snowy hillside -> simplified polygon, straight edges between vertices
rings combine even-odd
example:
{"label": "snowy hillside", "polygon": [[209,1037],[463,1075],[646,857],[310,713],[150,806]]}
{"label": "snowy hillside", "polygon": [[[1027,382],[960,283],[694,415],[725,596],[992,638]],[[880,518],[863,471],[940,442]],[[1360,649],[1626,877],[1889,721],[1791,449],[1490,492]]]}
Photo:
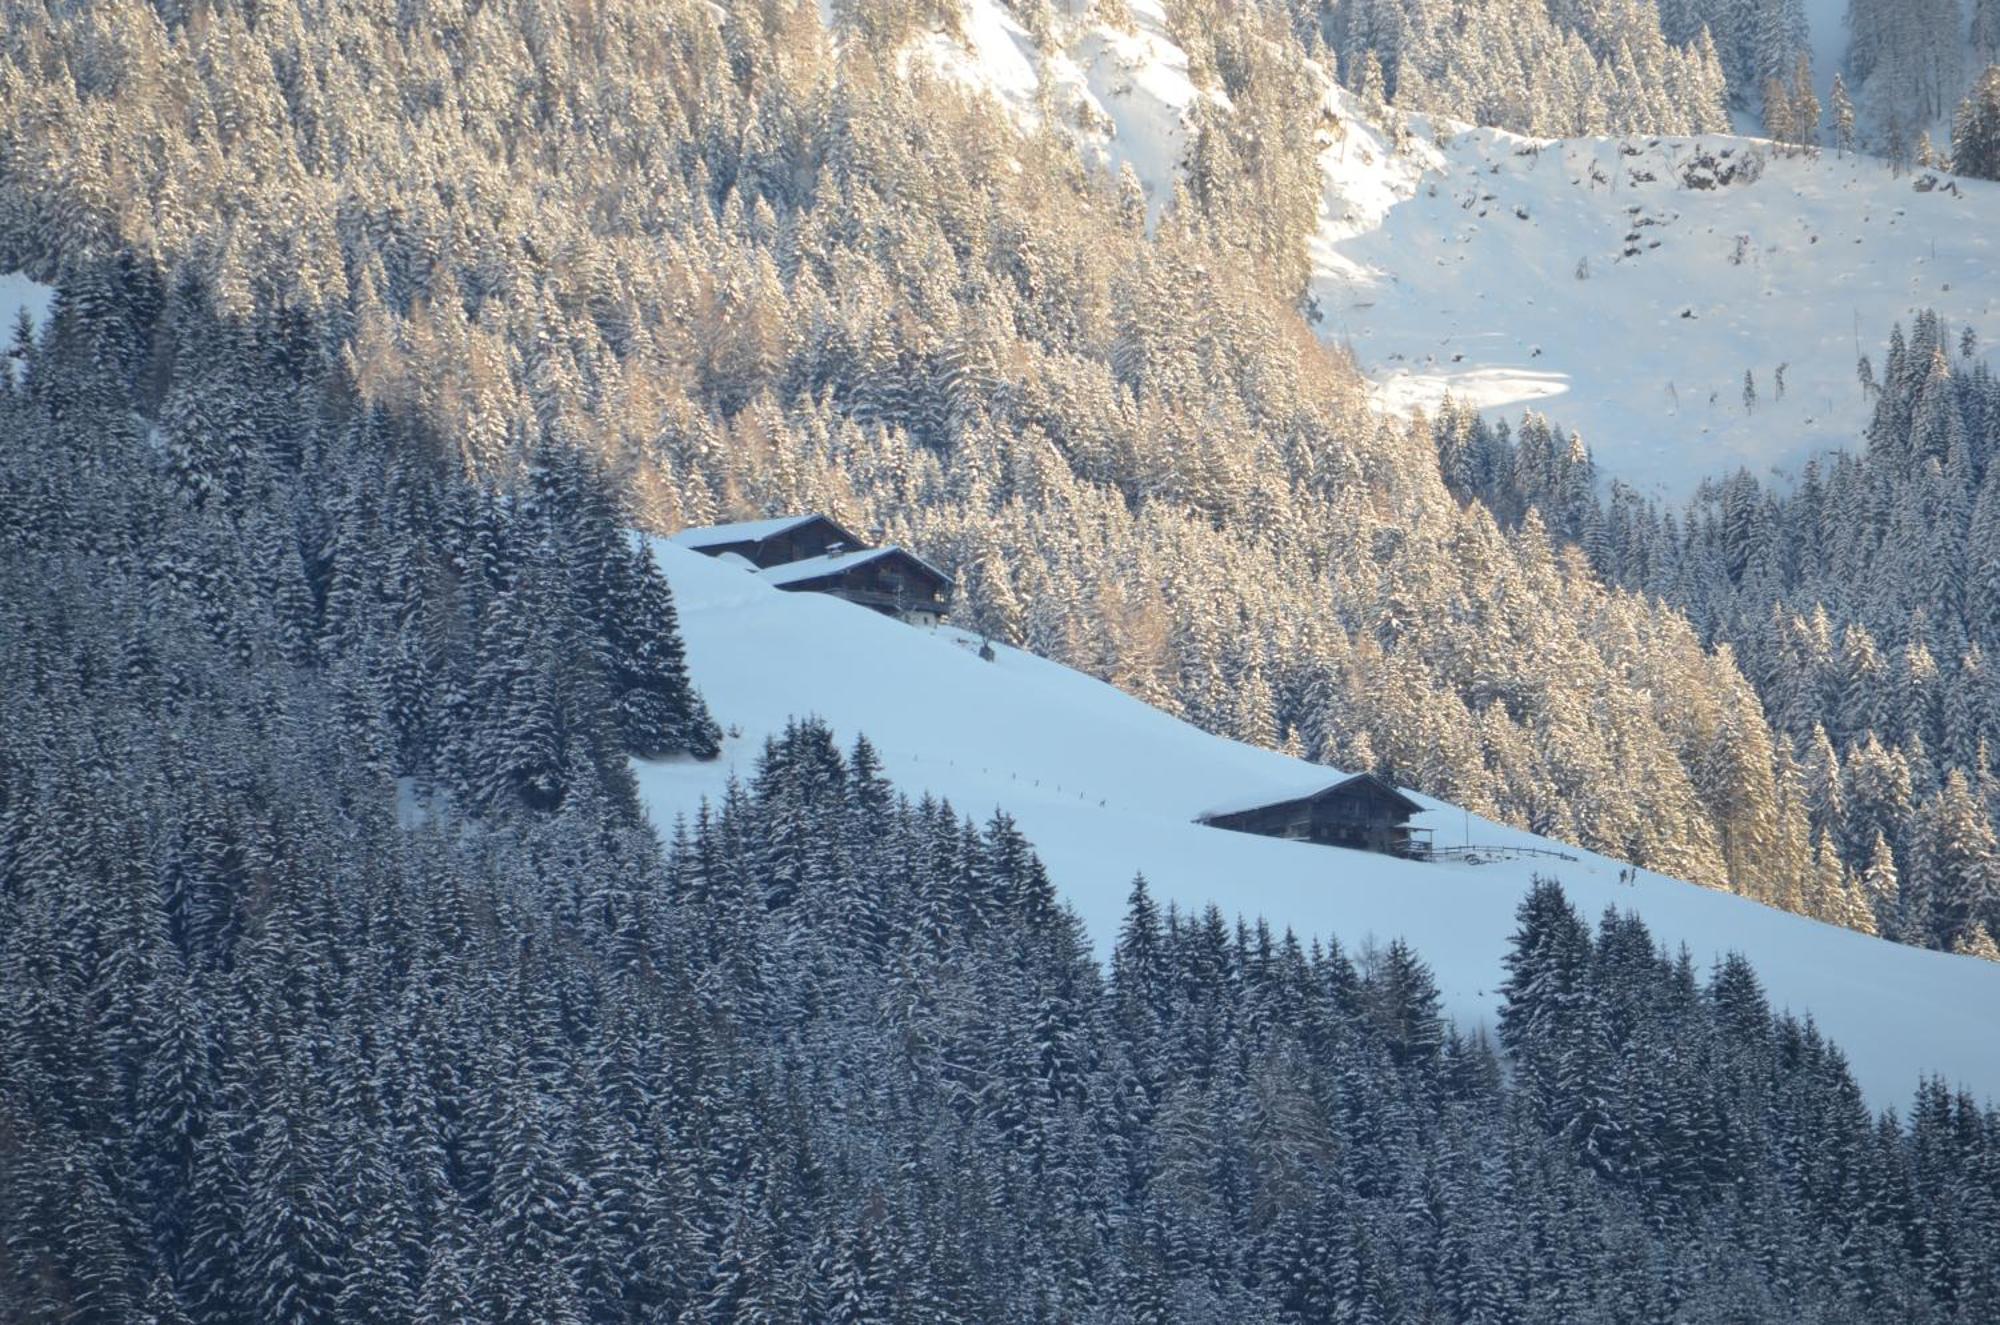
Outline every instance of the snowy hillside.
{"label": "snowy hillside", "polygon": [[[1389,407],[1432,406],[1445,394],[1513,416],[1532,406],[1583,435],[1605,474],[1657,495],[1683,497],[1699,479],[1747,466],[1755,473],[1789,473],[1811,453],[1857,443],[1869,415],[1854,370],[1861,353],[1878,361],[1891,324],[1933,307],[1955,328],[1972,327],[1990,350],[2000,333],[2000,186],[1965,180],[1923,192],[1870,157],[1777,157],[1766,142],[1737,138],[1537,141],[1494,130],[1457,129],[1440,149],[1423,123],[1410,155],[1390,156],[1377,132],[1363,124],[1343,152],[1324,157],[1328,187],[1314,261],[1323,335],[1351,345]],[[1753,375],[1755,405],[1744,405],[1744,373]]]}
{"label": "snowy hillside", "polygon": [[[1662,943],[1687,944],[1700,962],[1737,948],[1753,960],[1775,1005],[1809,1013],[1850,1053],[1857,1078],[1877,1106],[1903,1103],[1923,1072],[1939,1071],[1987,1098],[2000,1099],[2000,1049],[1991,1028],[2000,1004],[2000,965],[1893,945],[1656,875],[1622,887],[1618,864],[1580,852],[1578,861],[1421,864],[1198,827],[1195,815],[1223,804],[1320,788],[1337,776],[1330,770],[1205,734],[1078,673],[1005,647],[991,664],[976,657],[976,641],[949,630],[921,631],[825,596],[781,593],[741,570],[664,543],[655,552],[676,591],[694,679],[731,735],[721,762],[641,764],[641,795],[663,831],[734,775],[749,777],[764,738],[793,715],[818,714],[846,741],[864,731],[879,748],[888,773],[912,796],[928,790],[981,820],[1000,807],[1015,815],[1101,947],[1114,937],[1134,871],[1143,871],[1161,898],[1191,910],[1215,901],[1228,915],[1264,916],[1303,935],[1336,935],[1349,946],[1405,935],[1435,967],[1450,1011],[1466,1023],[1490,1022],[1515,907],[1537,869],[1558,876],[1587,917],[1613,905],[1639,911]],[[1536,842],[1442,805],[1424,817],[1440,845]]]}
{"label": "snowy hillside", "polygon": [[1037,127],[1045,110],[1052,110],[1074,137],[1085,160],[1112,173],[1129,164],[1147,194],[1149,214],[1156,220],[1188,148],[1187,116],[1198,95],[1188,77],[1188,56],[1167,36],[1165,15],[1158,0],[1131,0],[1129,28],[1102,22],[1093,7],[1078,19],[1053,18],[1052,53],[1043,53],[1032,36],[999,0],[967,0],[957,32],[933,31],[915,42],[905,56],[974,91],[992,96],[1025,128]]}

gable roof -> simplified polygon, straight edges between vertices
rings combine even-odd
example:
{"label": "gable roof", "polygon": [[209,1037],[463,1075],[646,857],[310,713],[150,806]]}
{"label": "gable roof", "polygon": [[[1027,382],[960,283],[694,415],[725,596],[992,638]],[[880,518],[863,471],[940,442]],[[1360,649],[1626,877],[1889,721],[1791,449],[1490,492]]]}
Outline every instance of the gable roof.
{"label": "gable roof", "polygon": [[1211,822],[1255,811],[1324,800],[1340,795],[1361,792],[1373,792],[1391,800],[1404,813],[1410,815],[1424,812],[1427,808],[1378,775],[1371,772],[1364,772],[1341,779],[1316,791],[1296,796],[1264,797],[1236,802],[1209,810],[1198,816],[1198,822]]}
{"label": "gable roof", "polygon": [[679,546],[698,550],[704,548],[737,543],[760,543],[816,521],[823,521],[839,532],[847,541],[859,545],[861,541],[829,517],[816,513],[809,513],[685,529],[671,536],[668,540]]}
{"label": "gable roof", "polygon": [[884,558],[899,558],[910,562],[948,586],[954,583],[951,577],[918,556],[896,545],[826,556],[812,557],[759,571],[759,576],[769,583],[780,586],[833,576],[862,565]]}

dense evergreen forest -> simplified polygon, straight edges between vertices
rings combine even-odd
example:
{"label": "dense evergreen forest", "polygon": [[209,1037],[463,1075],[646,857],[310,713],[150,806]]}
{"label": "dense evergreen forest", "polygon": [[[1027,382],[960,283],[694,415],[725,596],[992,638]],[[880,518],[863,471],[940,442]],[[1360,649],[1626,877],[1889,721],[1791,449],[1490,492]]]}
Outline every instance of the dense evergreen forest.
{"label": "dense evergreen forest", "polygon": [[[1725,959],[1705,982],[1628,917],[1587,924],[1548,883],[1523,900],[1497,1045],[1447,1025],[1422,958],[1398,943],[1352,954],[1207,913],[1161,915],[1139,882],[1106,970],[1004,814],[981,826],[885,784],[869,746],[802,722],[768,745],[753,779],[659,842],[631,800],[627,755],[701,757],[718,734],[681,668],[670,592],[620,535],[616,506],[582,459],[540,438],[515,483],[475,489],[420,414],[367,401],[298,322],[251,377],[217,382],[242,331],[199,286],[159,289],[168,317],[121,343],[66,312],[0,378],[0,704],[23,719],[0,728],[0,1317],[27,1322],[1103,1322],[1984,1321],[2000,1308],[2000,1114],[1927,1083],[1904,1118],[1870,1115],[1831,1043],[1767,1005],[1747,964]],[[158,429],[127,426],[156,371],[178,407]]]}
{"label": "dense evergreen forest", "polygon": [[726,723],[689,686],[670,589],[626,532],[803,505],[887,532],[958,568],[970,622],[1106,677],[1212,729],[1366,768],[1681,874],[1810,907],[1792,888],[1793,724],[1724,647],[1714,606],[1669,601],[1592,552],[1540,493],[1453,494],[1429,431],[1378,417],[1300,318],[1311,147],[1306,51],[1291,14],[1174,11],[1232,109],[1203,123],[1187,181],[1151,226],[1136,181],[1090,177],[1056,130],[1031,134],[893,64],[895,42],[937,14],[888,2],[842,5],[836,52],[810,4],[0,4],[0,261],[57,285],[54,314],[0,358],[0,932],[0,1319],[30,1322],[631,1322],[1463,1322],[1987,1322],[2000,1313],[2000,1112],[1930,1081],[1905,1113],[1874,1113],[1812,1023],[1772,1011],[1741,958],[1702,974],[1627,916],[1579,917],[1552,882],[1522,900],[1496,1041],[1446,1023],[1423,956],[1396,942],[1352,953],[1220,913],[1161,913],[1141,882],[1103,963],[1018,830],[886,784],[864,736],[799,721],[692,823],[648,825],[634,800],[631,759],[712,757]]}
{"label": "dense evergreen forest", "polygon": [[1732,91],[1753,102],[1767,69],[1789,74],[1804,45],[1805,24],[1798,0],[1732,0],[1726,4],[1632,0],[1587,4],[1566,0],[1307,0],[1292,0],[1303,45],[1317,55],[1323,42],[1349,85],[1367,98],[1392,97],[1398,109],[1431,112],[1474,123],[1551,137],[1628,133],[1698,133],[1726,131]]}
{"label": "dense evergreen forest", "polygon": [[1919,945],[1945,947],[2000,959],[2000,850],[1994,830],[2000,803],[2000,681],[1989,659],[2000,653],[2000,383],[1976,354],[1975,341],[1927,314],[1892,333],[1880,373],[1864,358],[1857,375],[1873,409],[1862,452],[1809,461],[1795,486],[1768,487],[1746,472],[1709,484],[1678,514],[1617,485],[1600,495],[1586,450],[1536,417],[1513,433],[1448,406],[1434,424],[1447,480],[1512,524],[1534,513],[1556,537],[1579,548],[1602,578],[1671,603],[1711,642],[1725,642],[1761,697],[1778,740],[1783,815],[1769,825],[1765,849],[1794,862],[1781,903]]}
{"label": "dense evergreen forest", "polygon": [[[132,400],[102,425],[125,440],[199,432],[219,382],[337,371],[356,398],[436,440],[438,463],[494,488],[520,487],[539,449],[581,452],[646,529],[808,507],[913,546],[958,574],[963,621],[1105,678],[1213,731],[1388,775],[1459,804],[1697,881],[1784,900],[1798,861],[1761,850],[1760,824],[1782,816],[1786,771],[1752,685],[1676,611],[1604,583],[1585,561],[1452,498],[1427,431],[1373,413],[1349,364],[1316,343],[1301,317],[1319,91],[1288,17],[1172,7],[1168,16],[1229,106],[1198,124],[1186,179],[1151,223],[1138,183],[1088,174],[1059,124],[1025,132],[993,108],[895,64],[895,43],[936,16],[887,2],[842,8],[837,48],[810,5],[631,0],[616,4],[156,5],[133,0],[59,8],[8,0],[0,22],[0,260],[62,287],[55,336],[105,348]],[[189,289],[239,331],[185,363],[159,353]],[[223,417],[226,437],[254,434],[254,419]]]}

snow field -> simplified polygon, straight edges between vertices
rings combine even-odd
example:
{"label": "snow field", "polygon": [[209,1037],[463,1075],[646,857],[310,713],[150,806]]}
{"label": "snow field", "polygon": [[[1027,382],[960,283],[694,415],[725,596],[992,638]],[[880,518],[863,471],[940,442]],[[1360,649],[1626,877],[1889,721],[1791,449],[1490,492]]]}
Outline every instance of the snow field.
{"label": "snow field", "polygon": [[[1865,353],[1878,369],[1891,325],[1934,307],[1956,332],[1970,326],[1989,355],[2000,327],[2000,184],[1942,179],[1926,193],[1873,158],[1781,156],[1770,143],[1715,134],[1701,138],[1534,140],[1495,130],[1450,127],[1440,148],[1427,121],[1413,116],[1417,163],[1330,164],[1313,280],[1325,337],[1351,344],[1386,409],[1432,408],[1446,396],[1512,417],[1532,407],[1582,434],[1604,474],[1658,497],[1683,500],[1700,480],[1746,467],[1761,477],[1792,477],[1811,454],[1858,444],[1870,415],[1855,370]],[[1755,404],[1744,404],[1744,373],[1754,381]]]}
{"label": "snow field", "polygon": [[[982,821],[999,808],[1014,816],[1102,951],[1114,940],[1134,873],[1143,871],[1159,900],[1193,913],[1213,902],[1232,918],[1261,916],[1302,938],[1334,936],[1351,949],[1404,936],[1434,968],[1448,1011],[1464,1026],[1491,1025],[1515,908],[1536,872],[1558,877],[1581,912],[1592,921],[1609,905],[1638,912],[1669,948],[1685,943],[1702,967],[1732,949],[1751,958],[1775,1006],[1810,1015],[1848,1054],[1858,1081],[1876,1107],[1904,1104],[1923,1073],[1939,1073],[1989,1100],[2000,1099],[2000,965],[1892,944],[1643,871],[1632,886],[1619,883],[1620,863],[1564,846],[1579,859],[1426,864],[1203,828],[1194,816],[1221,803],[1318,789],[1340,773],[1206,734],[1082,674],[1004,646],[991,664],[976,657],[977,639],[947,628],[922,631],[826,596],[780,592],[744,571],[663,542],[654,551],[675,590],[693,677],[730,736],[720,761],[638,763],[641,797],[661,831],[721,792],[729,777],[750,778],[764,740],[794,716],[819,715],[845,744],[866,732],[900,789],[914,798],[927,790]],[[1440,844],[1555,845],[1421,797],[1436,808],[1419,819]]]}

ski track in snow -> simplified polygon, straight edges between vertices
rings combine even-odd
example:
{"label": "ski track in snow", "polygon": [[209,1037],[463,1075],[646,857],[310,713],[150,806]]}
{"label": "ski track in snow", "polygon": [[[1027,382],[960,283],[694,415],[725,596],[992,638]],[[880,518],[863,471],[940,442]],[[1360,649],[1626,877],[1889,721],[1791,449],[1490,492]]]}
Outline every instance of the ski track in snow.
{"label": "ski track in snow", "polygon": [[[866,732],[900,790],[914,798],[929,790],[982,822],[999,808],[1014,816],[1103,953],[1116,936],[1134,872],[1144,872],[1159,901],[1194,913],[1213,901],[1232,919],[1262,917],[1301,936],[1337,936],[1349,949],[1404,936],[1434,968],[1448,1012],[1465,1027],[1492,1025],[1515,908],[1536,872],[1557,877],[1591,923],[1608,905],[1639,912],[1660,944],[1688,947],[1702,967],[1732,949],[1751,958],[1774,1006],[1813,1016],[1847,1054],[1872,1105],[1904,1107],[1923,1073],[1939,1073],[1987,1101],[2000,1100],[2000,965],[1888,943],[1644,871],[1633,886],[1618,883],[1620,863],[1564,846],[1580,859],[1423,864],[1200,827],[1194,816],[1219,804],[1312,791],[1339,778],[1337,771],[1206,734],[1082,674],[1004,646],[991,664],[976,657],[977,638],[946,628],[922,631],[823,595],[779,592],[744,571],[659,541],[654,550],[675,591],[693,677],[731,737],[720,761],[637,763],[641,797],[663,834],[734,776],[749,780],[764,740],[792,716],[819,715],[845,745]],[[1436,808],[1419,819],[1439,843],[1555,845],[1421,797]]]}

